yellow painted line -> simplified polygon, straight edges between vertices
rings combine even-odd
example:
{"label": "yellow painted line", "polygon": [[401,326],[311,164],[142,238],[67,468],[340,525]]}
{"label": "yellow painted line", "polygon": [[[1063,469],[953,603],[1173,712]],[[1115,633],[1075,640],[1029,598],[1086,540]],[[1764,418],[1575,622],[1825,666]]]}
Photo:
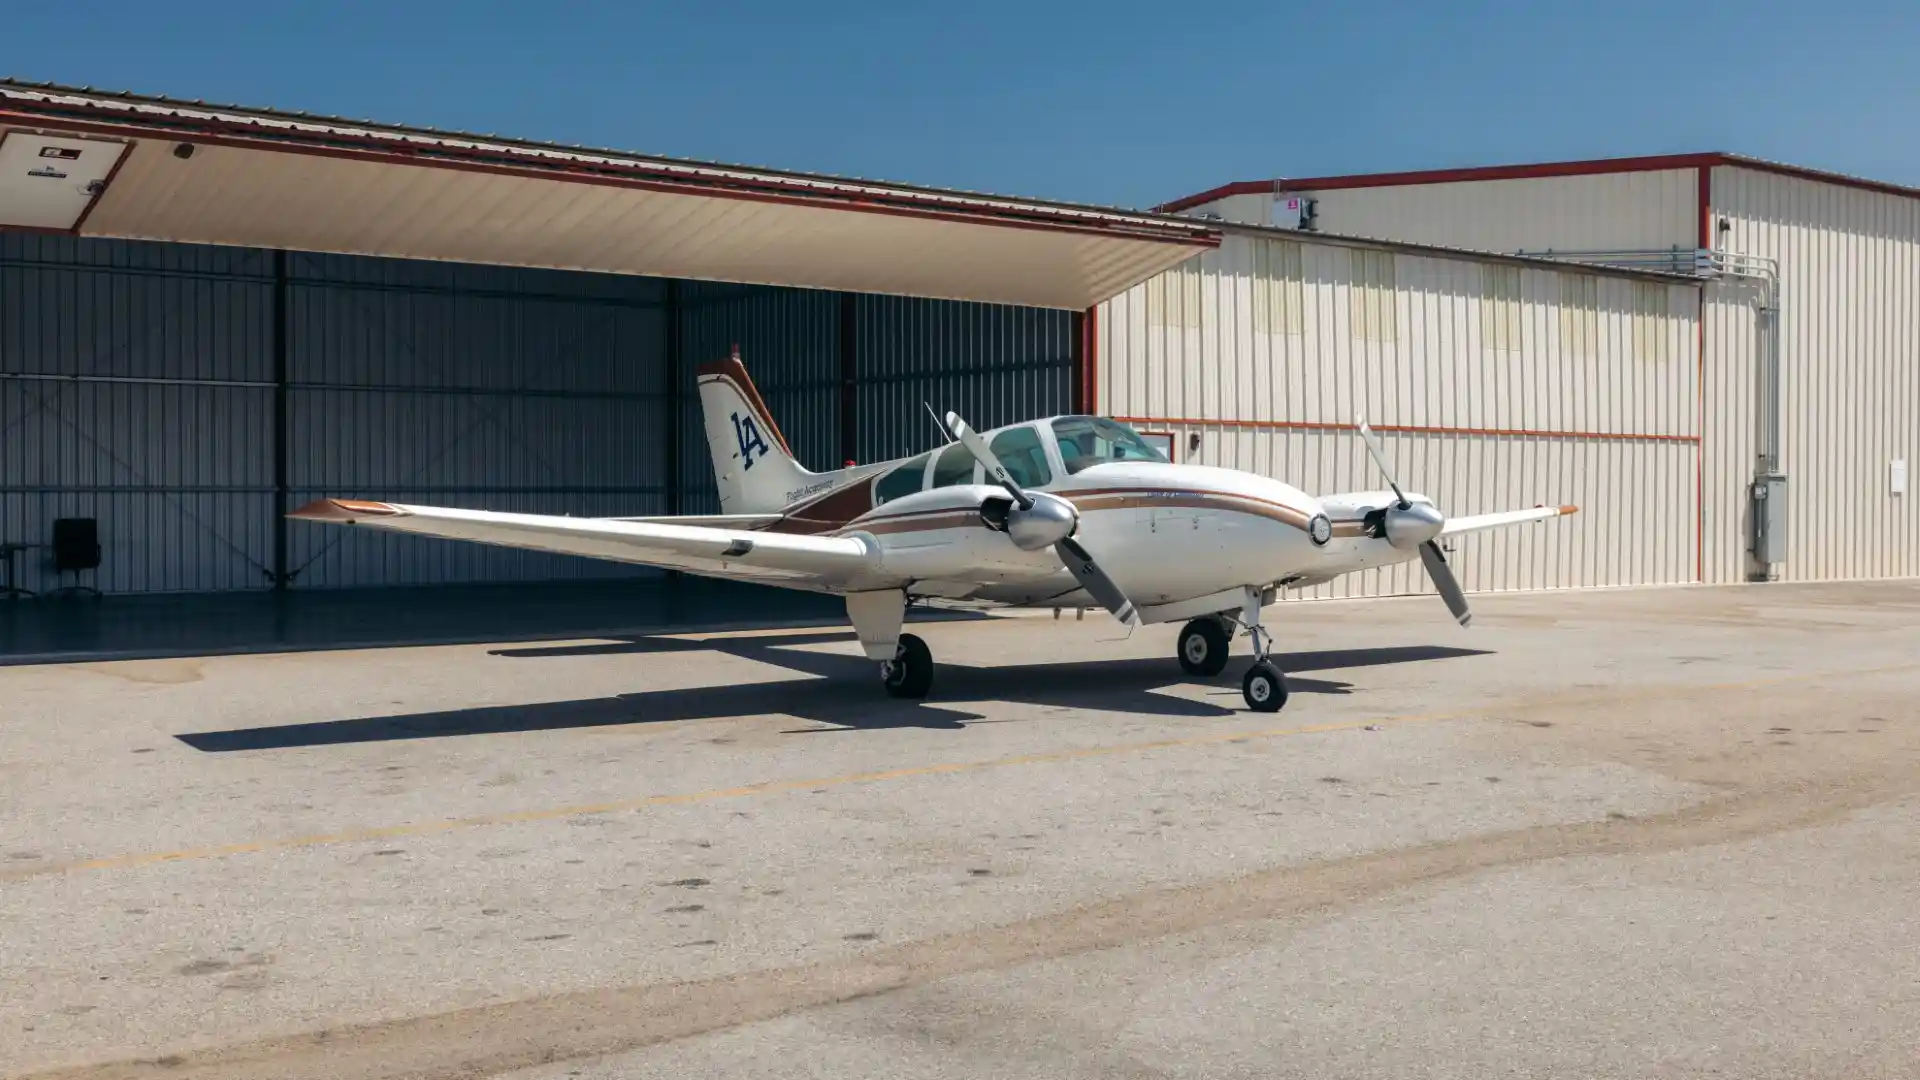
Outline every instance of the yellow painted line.
{"label": "yellow painted line", "polygon": [[1229,732],[1020,755],[971,762],[943,763],[808,779],[772,781],[704,791],[368,828],[155,853],[123,855],[0,872],[0,881],[100,870],[125,869],[161,864],[440,833],[475,827],[537,822],[798,791],[983,771],[1013,766],[1058,763],[1158,750],[1238,743],[1294,736],[1482,717],[1512,711],[1694,693],[1744,689],[1829,678],[1854,678],[1920,669],[1920,664],[1909,663],[1862,669],[1803,673],[1721,684],[1646,686],[1513,703],[1490,702],[1460,711],[1371,718],[1292,727]]}
{"label": "yellow painted line", "polygon": [[170,862],[188,861],[447,832],[468,828],[545,821],[815,789],[981,771],[1012,766],[1064,762],[1162,749],[1224,744],[1291,736],[1352,730],[1370,726],[1398,725],[1479,715],[1475,713],[1432,714],[1358,720],[1285,728],[1214,733],[1207,735],[1021,755],[978,761],[914,766],[820,778],[773,781],[688,793],[658,795],[610,802],[557,807],[246,842],[166,852],[123,855],[0,872],[0,881],[54,874],[141,867]]}

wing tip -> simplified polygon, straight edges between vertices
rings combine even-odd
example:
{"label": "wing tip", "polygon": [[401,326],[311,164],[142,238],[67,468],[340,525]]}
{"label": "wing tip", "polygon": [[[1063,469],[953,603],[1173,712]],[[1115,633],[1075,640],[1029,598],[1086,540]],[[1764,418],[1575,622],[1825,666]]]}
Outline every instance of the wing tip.
{"label": "wing tip", "polygon": [[378,517],[401,516],[404,512],[394,505],[376,501],[327,498],[319,498],[285,514],[288,518],[295,519],[336,523],[350,523],[364,517]]}

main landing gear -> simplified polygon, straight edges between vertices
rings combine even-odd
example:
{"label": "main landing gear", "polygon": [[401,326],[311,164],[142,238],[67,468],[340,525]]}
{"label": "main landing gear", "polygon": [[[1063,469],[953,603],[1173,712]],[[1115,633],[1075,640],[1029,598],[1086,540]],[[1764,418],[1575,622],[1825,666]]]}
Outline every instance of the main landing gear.
{"label": "main landing gear", "polygon": [[1204,616],[1188,623],[1180,633],[1177,652],[1180,665],[1188,674],[1209,677],[1219,674],[1226,667],[1232,631],[1244,625],[1253,644],[1254,662],[1242,678],[1243,697],[1251,709],[1262,712],[1277,712],[1287,701],[1288,691],[1284,674],[1269,657],[1271,641],[1260,622],[1261,592],[1249,588],[1245,606],[1237,619],[1226,613]]}
{"label": "main landing gear", "polygon": [[930,689],[934,666],[930,650],[923,640],[913,634],[900,634],[894,659],[882,663],[883,681],[888,694],[893,697],[913,699],[925,698]]}

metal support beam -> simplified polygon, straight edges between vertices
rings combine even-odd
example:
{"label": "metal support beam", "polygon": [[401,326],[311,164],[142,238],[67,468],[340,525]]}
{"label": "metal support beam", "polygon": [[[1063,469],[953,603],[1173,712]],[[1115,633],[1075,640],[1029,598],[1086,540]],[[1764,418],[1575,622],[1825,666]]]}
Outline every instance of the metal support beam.
{"label": "metal support beam", "polygon": [[837,467],[841,462],[850,463],[858,460],[858,389],[857,334],[858,308],[856,294],[843,292],[840,296],[839,340],[839,360],[841,428],[840,435],[840,462],[833,463],[830,467]]}
{"label": "metal support beam", "polygon": [[677,280],[668,280],[665,285],[663,310],[662,351],[667,393],[663,439],[664,482],[667,505],[665,513],[676,516],[682,512],[681,446],[682,434],[682,417],[685,400],[683,384],[687,378],[683,357],[681,317],[681,283]]}
{"label": "metal support beam", "polygon": [[1091,366],[1094,360],[1090,336],[1097,309],[1072,312],[1069,323],[1069,350],[1074,381],[1072,395],[1072,409],[1078,413],[1092,413],[1097,395],[1095,385],[1095,375]]}
{"label": "metal support beam", "polygon": [[285,592],[291,583],[287,511],[291,510],[290,471],[290,377],[288,328],[289,286],[286,251],[276,249],[272,254],[273,275],[272,338],[274,381],[274,477],[275,497],[272,575],[275,591]]}

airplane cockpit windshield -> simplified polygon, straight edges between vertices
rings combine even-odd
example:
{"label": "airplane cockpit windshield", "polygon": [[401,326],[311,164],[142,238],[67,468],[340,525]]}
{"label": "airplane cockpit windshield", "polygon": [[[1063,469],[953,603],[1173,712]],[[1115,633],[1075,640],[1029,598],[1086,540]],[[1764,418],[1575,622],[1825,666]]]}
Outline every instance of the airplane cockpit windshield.
{"label": "airplane cockpit windshield", "polygon": [[1103,417],[1089,416],[1069,416],[1054,419],[1051,423],[1062,461],[1068,473],[1077,473],[1094,465],[1123,461],[1146,461],[1166,463],[1168,458],[1128,426]]}

